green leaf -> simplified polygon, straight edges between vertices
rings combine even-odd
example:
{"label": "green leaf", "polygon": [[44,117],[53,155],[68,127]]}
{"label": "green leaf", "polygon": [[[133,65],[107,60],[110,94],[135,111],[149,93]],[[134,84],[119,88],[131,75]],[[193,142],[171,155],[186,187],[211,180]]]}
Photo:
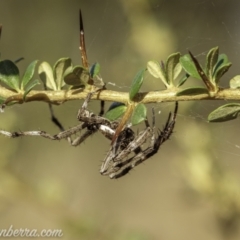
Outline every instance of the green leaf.
{"label": "green leaf", "polygon": [[57,90],[61,90],[61,88],[65,85],[64,78],[64,74],[67,68],[71,67],[72,66],[72,62],[70,58],[60,58],[55,64],[53,68],[54,79],[55,79]]}
{"label": "green leaf", "polygon": [[206,86],[208,90],[211,97],[213,97],[216,93],[218,89],[218,87],[215,83],[211,81],[205,73],[197,59],[195,58],[193,54],[189,51],[190,56],[196,68],[199,75]]}
{"label": "green leaf", "polygon": [[121,105],[119,106],[114,108],[109,111],[105,114],[105,118],[106,118],[111,121],[113,121],[121,117],[125,112],[127,108],[125,105]]}
{"label": "green leaf", "polygon": [[64,82],[69,85],[76,86],[87,85],[87,83],[89,79],[90,76],[88,71],[84,68],[81,66],[75,66],[74,68],[70,67],[65,71],[64,76]]}
{"label": "green leaf", "polygon": [[46,86],[50,89],[52,89],[56,91],[57,89],[56,83],[54,79],[53,72],[52,68],[49,63],[45,62],[42,62],[39,66],[38,71],[38,75],[39,73],[40,78]]}
{"label": "green leaf", "polygon": [[126,104],[119,102],[113,102],[110,106],[107,111],[109,111],[115,108],[120,106],[124,106]]}
{"label": "green leaf", "polygon": [[179,87],[183,85],[189,77],[190,75],[186,73],[179,81],[177,85],[177,87]]}
{"label": "green leaf", "polygon": [[149,61],[147,64],[147,69],[151,75],[155,77],[156,78],[160,78],[164,84],[165,86],[169,86],[168,85],[165,74],[164,70],[160,67],[160,64],[156,61]]}
{"label": "green leaf", "polygon": [[213,48],[208,52],[206,59],[206,74],[208,78],[212,81],[213,81],[213,76],[214,68],[217,63],[219,54],[219,48],[217,47]]}
{"label": "green leaf", "polygon": [[191,76],[197,79],[201,79],[201,78],[194,63],[191,58],[189,54],[187,54],[181,57],[180,58],[180,62],[185,72],[187,73]]}
{"label": "green leaf", "polygon": [[216,109],[212,112],[209,114],[208,119],[209,122],[222,122],[232,120],[237,118],[238,114],[240,111],[240,104],[235,103],[231,103],[222,106]]}
{"label": "green leaf", "polygon": [[40,84],[39,80],[37,79],[36,79],[32,81],[26,86],[28,87],[25,87],[24,95],[23,96],[24,101],[27,95],[36,85]]}
{"label": "green leaf", "polygon": [[216,71],[219,67],[228,63],[229,63],[229,62],[228,58],[226,54],[220,54],[218,58],[218,60],[215,66],[213,74],[215,75]]}
{"label": "green leaf", "polygon": [[182,70],[182,64],[181,66],[180,62],[178,62],[174,69],[174,73],[173,78],[174,80],[178,77]]}
{"label": "green leaf", "polygon": [[240,88],[240,75],[238,75],[236,76],[230,80],[230,88],[235,89]]}
{"label": "green leaf", "polygon": [[232,65],[232,63],[228,62],[230,63],[226,63],[228,64],[223,65],[217,69],[215,75],[215,79],[214,79],[217,84],[219,83],[220,79],[229,69]]}
{"label": "green leaf", "polygon": [[98,63],[96,63],[92,65],[89,72],[90,72],[90,76],[93,78],[99,74],[100,70],[100,64]]}
{"label": "green leaf", "polygon": [[134,100],[133,99],[139,91],[141,87],[143,82],[143,78],[145,71],[145,69],[143,69],[139,71],[135,77],[131,85],[129,94],[130,100]]}
{"label": "green leaf", "polygon": [[25,87],[29,82],[32,78],[34,74],[35,68],[38,61],[39,60],[37,60],[33,61],[32,63],[30,63],[25,72],[22,79],[21,84],[21,90],[24,90]]}
{"label": "green leaf", "polygon": [[204,94],[208,94],[208,90],[206,88],[200,87],[192,87],[188,88],[181,90],[180,91],[176,93],[176,96],[188,95],[189,97],[189,95]]}
{"label": "green leaf", "polygon": [[216,66],[216,68],[219,63],[220,65],[220,61],[222,64],[225,64],[229,62],[228,58],[226,54],[220,54],[218,58],[218,61]]}
{"label": "green leaf", "polygon": [[11,61],[9,60],[5,60],[0,62],[0,80],[12,89],[19,91],[20,82],[19,71],[18,67]]}
{"label": "green leaf", "polygon": [[160,71],[160,67],[159,62],[155,61],[148,61],[147,65],[147,69],[152,76],[156,78],[160,78],[161,74]]}
{"label": "green leaf", "polygon": [[166,64],[166,79],[169,86],[173,86],[174,74],[175,67],[176,67],[179,62],[180,57],[180,53],[179,52],[177,53],[171,54],[168,58]]}
{"label": "green leaf", "polygon": [[144,104],[141,103],[137,105],[134,109],[132,114],[131,121],[132,125],[136,125],[140,123],[145,120],[146,120],[147,112],[147,110]]}

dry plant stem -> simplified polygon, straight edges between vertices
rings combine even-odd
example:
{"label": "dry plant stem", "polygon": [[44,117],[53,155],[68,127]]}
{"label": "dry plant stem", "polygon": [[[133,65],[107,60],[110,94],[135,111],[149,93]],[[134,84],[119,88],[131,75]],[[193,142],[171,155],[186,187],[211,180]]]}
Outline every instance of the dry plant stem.
{"label": "dry plant stem", "polygon": [[[240,100],[240,90],[236,89],[220,89],[212,98],[210,95],[206,94],[188,95],[176,96],[178,89],[170,89],[172,90],[155,91],[139,93],[135,98],[135,102],[140,102],[145,104],[150,103],[166,102],[185,101],[208,100]],[[36,91],[32,90],[26,97],[25,102],[37,101],[41,101],[50,103],[55,104],[60,104],[64,102],[74,100],[85,99],[88,93],[87,91],[84,91],[76,93],[76,90],[60,91]],[[93,95],[91,99],[94,100],[98,99],[99,100],[109,101],[116,102],[121,102],[125,104],[129,102],[129,92],[120,92],[108,90],[103,90],[98,93]],[[20,103],[24,102],[21,94],[11,91],[3,87],[0,87],[0,97],[5,99],[9,98],[13,101]]]}

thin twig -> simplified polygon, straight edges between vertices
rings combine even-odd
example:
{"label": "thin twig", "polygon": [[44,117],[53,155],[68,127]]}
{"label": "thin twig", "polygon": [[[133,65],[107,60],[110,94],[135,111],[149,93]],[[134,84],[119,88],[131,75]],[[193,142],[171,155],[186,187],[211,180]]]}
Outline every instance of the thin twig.
{"label": "thin twig", "polygon": [[[188,95],[176,96],[176,93],[180,90],[174,89],[171,90],[155,91],[139,93],[135,98],[140,102],[145,104],[150,103],[185,101],[208,100],[225,100],[240,101],[240,89],[220,89],[213,98],[208,93],[193,95]],[[9,90],[1,86],[0,87],[0,98],[7,99],[9,98],[13,101],[20,103],[36,101],[41,101],[58,105],[68,101],[76,100],[85,99],[88,93],[87,91],[83,91],[76,93],[76,90],[64,91],[40,91],[32,90],[26,97],[25,102],[20,94]],[[103,90],[97,94],[93,94],[91,100],[100,100],[116,102],[120,102],[125,104],[129,103],[129,92],[120,92],[108,90]]]}

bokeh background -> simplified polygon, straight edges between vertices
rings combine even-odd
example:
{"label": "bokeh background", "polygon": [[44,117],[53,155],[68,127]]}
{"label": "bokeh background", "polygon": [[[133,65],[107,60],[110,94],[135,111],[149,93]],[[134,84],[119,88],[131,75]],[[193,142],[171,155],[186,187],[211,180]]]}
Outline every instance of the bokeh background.
{"label": "bokeh background", "polygon": [[[99,132],[80,146],[75,148],[68,145],[66,141],[57,142],[44,139],[27,137],[18,139],[10,139],[0,136],[0,229],[8,229],[11,224],[14,228],[43,229],[63,229],[63,239],[136,240],[191,240],[200,240],[239,239],[240,195],[240,159],[239,119],[225,123],[211,124],[207,122],[207,114],[227,101],[203,101],[199,102],[181,102],[174,134],[168,142],[163,145],[159,153],[120,180],[111,180],[99,174],[99,167],[109,147],[109,142]],[[22,56],[26,59],[18,64],[22,73],[32,60],[47,61],[53,65],[60,57],[71,57],[75,64],[80,64],[79,41],[78,11],[80,7],[83,14],[88,58],[91,63],[99,62],[101,66],[101,75],[104,81],[108,83],[108,88],[119,91],[128,91],[131,81],[136,73],[145,66],[148,60],[165,60],[171,53],[179,51],[184,55],[189,49],[203,62],[209,49],[218,45],[221,52],[227,54],[233,66],[223,79],[221,85],[226,88],[230,79],[239,73],[240,41],[239,27],[240,19],[240,3],[235,0],[173,0],[169,1],[159,0],[77,0],[22,1],[0,0],[0,22],[4,25],[0,45],[1,58],[14,60]],[[44,130],[54,134],[59,130],[51,123],[47,103],[33,102],[9,107],[0,116],[0,128],[8,130]],[[55,113],[66,128],[77,124],[76,114],[83,101],[75,101],[54,107]],[[157,126],[162,127],[168,114],[174,107],[174,103],[151,104],[159,113],[157,117]],[[164,89],[159,80],[147,76],[142,87],[143,91]],[[89,107],[93,112],[98,112],[100,103],[92,101]],[[197,84],[192,79],[189,84]]]}

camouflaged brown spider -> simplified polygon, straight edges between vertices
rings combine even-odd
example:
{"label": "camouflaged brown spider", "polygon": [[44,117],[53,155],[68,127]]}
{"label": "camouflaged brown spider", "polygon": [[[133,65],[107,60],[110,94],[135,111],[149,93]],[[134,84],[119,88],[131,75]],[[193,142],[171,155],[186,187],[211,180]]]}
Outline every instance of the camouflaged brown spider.
{"label": "camouflaged brown spider", "polygon": [[[122,130],[113,143],[105,159],[102,164],[100,171],[101,175],[108,175],[111,179],[115,178],[119,178],[125,175],[136,166],[145,161],[157,153],[160,147],[165,141],[169,139],[174,129],[176,117],[178,109],[178,104],[176,101],[173,115],[170,111],[166,124],[162,130],[158,129],[156,134],[155,131],[155,116],[153,108],[152,127],[146,118],[145,122],[146,128],[135,136],[134,132],[130,127],[126,127]],[[67,139],[72,146],[78,146],[89,136],[99,131],[110,140],[112,140],[119,123],[118,121],[111,121],[101,116],[104,113],[102,108],[99,116],[87,110],[87,106],[93,93],[89,93],[82,106],[79,110],[77,116],[78,120],[82,123],[78,125],[54,135],[49,134],[44,131],[25,131],[11,132],[0,130],[0,134],[13,138],[24,136],[40,136],[48,139],[55,140]],[[71,136],[79,132],[84,129],[86,129],[85,133],[72,140]],[[151,141],[147,148],[143,149],[143,144],[149,140]]]}
{"label": "camouflaged brown spider", "polygon": [[[178,102],[175,102],[175,109],[172,115],[170,111],[166,124],[162,130],[158,129],[156,134],[155,131],[155,116],[153,108],[152,127],[150,125],[147,119],[145,121],[146,128],[142,131],[136,136],[131,128],[127,127],[121,131],[117,138],[112,145],[101,167],[100,172],[103,175],[108,175],[111,179],[115,178],[119,178],[125,175],[136,166],[145,161],[157,153],[160,147],[165,141],[169,139],[173,131],[177,114],[178,108]],[[143,144],[148,140],[150,140],[150,144],[147,148],[143,149]]]}

